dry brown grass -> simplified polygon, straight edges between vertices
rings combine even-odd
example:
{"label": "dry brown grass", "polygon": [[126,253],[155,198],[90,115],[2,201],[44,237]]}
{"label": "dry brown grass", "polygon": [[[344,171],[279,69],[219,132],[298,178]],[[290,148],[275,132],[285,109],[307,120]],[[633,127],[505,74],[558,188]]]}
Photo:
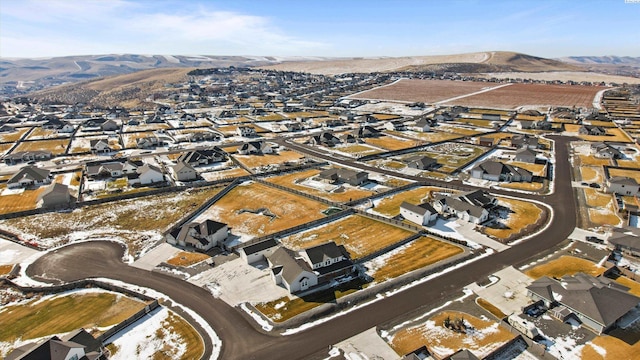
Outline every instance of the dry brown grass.
{"label": "dry brown grass", "polygon": [[46,129],[44,129],[40,127],[36,127],[29,135],[26,139],[30,140],[40,138],[45,138],[56,137],[58,133],[56,130]]}
{"label": "dry brown grass", "polygon": [[581,176],[581,180],[587,182],[594,182],[601,183],[602,181],[603,175],[601,171],[601,168],[583,166],[579,168],[580,170]]}
{"label": "dry brown grass", "polygon": [[609,203],[613,201],[613,197],[612,194],[604,194],[599,192],[595,189],[591,188],[583,188],[582,190],[584,191],[587,205],[591,207],[606,207]]}
{"label": "dry brown grass", "polygon": [[375,138],[369,138],[365,139],[365,143],[382,148],[388,150],[396,150],[408,148],[414,146],[413,142],[409,140],[397,138],[389,136],[382,136]]}
{"label": "dry brown grass", "polygon": [[615,168],[609,168],[609,173],[610,177],[614,177],[619,176],[625,177],[632,178],[636,180],[636,182],[640,183],[640,170],[630,170]]}
{"label": "dry brown grass", "polygon": [[630,293],[636,296],[640,296],[640,283],[623,276],[619,276],[615,281],[629,288],[629,293]]}
{"label": "dry brown grass", "polygon": [[[251,183],[237,186],[205,212],[205,215],[209,215],[219,221],[226,223],[238,233],[254,236],[263,236],[308,222],[324,217],[322,211],[327,210],[327,205],[281,190],[257,183]],[[237,212],[244,209],[249,210],[267,209],[277,217],[273,219],[268,216],[246,212],[240,214]]]}
{"label": "dry brown grass", "polygon": [[52,154],[57,155],[63,154],[65,152],[66,148],[70,141],[69,139],[60,139],[56,140],[43,140],[24,142],[20,142],[13,152],[30,151],[50,151]]}
{"label": "dry brown grass", "polygon": [[392,195],[379,201],[375,206],[373,210],[385,216],[393,217],[400,214],[400,206],[404,201],[416,205],[425,201],[432,192],[444,190],[442,188],[432,187],[417,187],[398,193]]}
{"label": "dry brown grass", "polygon": [[362,156],[375,154],[383,152],[382,150],[374,148],[365,145],[361,145],[355,144],[357,145],[345,145],[334,148],[337,152],[338,151],[349,154],[358,155]]}
{"label": "dry brown grass", "polygon": [[9,274],[13,268],[14,265],[0,265],[0,276]]}
{"label": "dry brown grass", "polygon": [[249,175],[249,172],[242,168],[231,168],[233,169],[221,170],[222,171],[209,172],[202,175],[209,181],[218,180],[228,178],[232,178],[244,176]]}
{"label": "dry brown grass", "polygon": [[291,188],[332,201],[339,202],[345,202],[369,196],[374,193],[371,191],[353,187],[346,185],[343,192],[328,192],[298,184],[299,181],[315,177],[322,171],[318,169],[312,169],[268,178],[266,181]]}
{"label": "dry brown grass", "polygon": [[357,259],[375,252],[398,242],[412,235],[410,231],[358,215],[351,215],[322,226],[315,228],[283,238],[282,242],[286,247],[297,250],[311,247],[332,241],[339,245],[344,245],[347,250],[353,259]]}
{"label": "dry brown grass", "polygon": [[210,256],[202,253],[181,251],[172,258],[166,261],[170,265],[186,267],[199,263],[205,260],[210,258]]}
{"label": "dry brown grass", "polygon": [[516,167],[522,168],[531,172],[535,176],[540,176],[544,177],[546,174],[546,165],[542,164],[535,164],[513,161],[507,163],[509,164]]}
{"label": "dry brown grass", "polygon": [[500,222],[506,227],[503,229],[496,229],[488,227],[484,227],[484,232],[491,236],[501,240],[505,240],[513,236],[517,236],[524,232],[527,227],[533,224],[539,219],[542,214],[542,209],[536,204],[524,201],[506,198],[499,198],[499,203],[511,210],[507,219],[501,219]]}
{"label": "dry brown grass", "polygon": [[[426,345],[439,359],[451,355],[459,349],[466,348],[480,358],[487,356],[494,350],[513,339],[516,335],[501,327],[495,322],[480,319],[468,314],[455,311],[443,311],[430,318],[426,326],[420,325],[401,330],[394,335],[390,346],[399,354],[405,354]],[[477,331],[483,331],[484,336],[477,336],[455,332],[444,327],[443,322],[448,316],[450,319],[463,318]]]}
{"label": "dry brown grass", "polygon": [[241,163],[248,168],[253,168],[262,166],[269,165],[281,164],[287,162],[300,160],[305,156],[295,151],[288,150],[284,150],[286,151],[281,151],[277,154],[253,155],[235,155],[234,157]]}
{"label": "dry brown grass", "polygon": [[[632,345],[628,344],[622,340],[612,336],[606,335],[602,335],[595,338],[584,346],[580,355],[580,358],[585,359],[595,360],[599,359],[608,360],[630,359],[637,358],[637,355],[640,354],[640,341],[639,341]],[[604,357],[589,344],[593,344],[607,351]]]}
{"label": "dry brown grass", "polygon": [[564,255],[559,258],[550,261],[544,264],[539,265],[526,271],[525,274],[535,279],[537,279],[543,276],[560,278],[566,275],[573,275],[579,272],[587,273],[587,274],[595,276],[601,275],[606,269],[598,266],[594,263],[584,259],[566,255]]}
{"label": "dry brown grass", "polygon": [[511,183],[502,183],[498,186],[505,188],[526,191],[539,191],[543,189],[544,187],[544,183],[536,182],[526,183],[528,182],[515,182]]}
{"label": "dry brown grass", "polygon": [[590,155],[579,155],[580,163],[581,166],[596,166],[611,165],[611,161],[608,159],[595,158],[594,156]]}
{"label": "dry brown grass", "polygon": [[640,161],[634,160],[617,160],[618,166],[622,167],[631,168],[640,169]]}
{"label": "dry brown grass", "polygon": [[4,133],[0,134],[0,142],[7,143],[13,143],[19,140],[26,132],[30,130],[30,128],[17,128],[15,132],[8,133]]}
{"label": "dry brown grass", "polygon": [[[172,333],[180,335],[180,345],[185,345],[186,350],[179,359],[182,360],[197,359],[201,358],[204,352],[204,344],[200,335],[187,321],[171,312],[162,323],[162,328],[167,330]],[[163,359],[172,360],[176,358],[172,352],[165,353],[162,349],[156,352],[153,356],[153,360],[158,360]]]}
{"label": "dry brown grass", "polygon": [[[406,136],[414,138],[418,141],[411,146],[416,146],[422,143],[426,142],[428,143],[433,142],[437,142],[456,139],[463,137],[464,136],[457,134],[448,132],[436,131],[429,132],[419,132],[409,131],[402,133]],[[393,131],[389,131],[390,135],[394,133]]]}
{"label": "dry brown grass", "polygon": [[463,249],[458,246],[454,245],[428,237],[421,237],[414,241],[402,251],[395,254],[386,260],[383,266],[375,270],[372,276],[376,282],[381,282],[385,280],[394,278],[404,274],[433,264],[463,252]]}
{"label": "dry brown grass", "polygon": [[[25,190],[20,194],[0,195],[0,214],[4,214],[9,213],[22,211],[35,209],[37,205],[38,197],[45,189],[46,186],[42,186],[34,190],[29,189]],[[5,188],[3,186],[0,190],[1,191]]]}
{"label": "dry brown grass", "polygon": [[580,138],[587,141],[598,142],[608,141],[611,142],[619,142],[626,143],[633,142],[621,129],[617,128],[605,128],[606,134],[602,136],[588,135],[579,135]]}
{"label": "dry brown grass", "polygon": [[498,308],[494,305],[488,301],[482,298],[478,297],[477,299],[476,297],[476,303],[480,306],[499,319],[502,319],[507,316]]}
{"label": "dry brown grass", "polygon": [[596,226],[618,226],[623,222],[616,214],[616,212],[613,206],[613,201],[611,201],[606,207],[602,208],[592,208],[588,209],[589,218],[592,224]]}

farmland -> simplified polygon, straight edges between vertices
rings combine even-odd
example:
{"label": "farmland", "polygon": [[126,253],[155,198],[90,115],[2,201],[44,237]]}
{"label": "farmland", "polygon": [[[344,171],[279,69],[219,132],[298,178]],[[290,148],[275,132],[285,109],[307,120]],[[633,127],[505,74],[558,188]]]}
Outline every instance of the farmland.
{"label": "farmland", "polygon": [[378,88],[364,92],[351,97],[361,99],[372,99],[416,102],[433,103],[445,100],[451,98],[475,92],[491,86],[490,84],[479,82],[469,82],[438,80],[423,80],[403,79],[390,85]]}

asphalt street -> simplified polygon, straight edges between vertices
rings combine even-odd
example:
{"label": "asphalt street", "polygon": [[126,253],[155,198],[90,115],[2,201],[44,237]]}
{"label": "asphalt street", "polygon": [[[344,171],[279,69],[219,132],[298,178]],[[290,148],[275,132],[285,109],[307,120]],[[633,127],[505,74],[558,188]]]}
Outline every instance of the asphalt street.
{"label": "asphalt street", "polygon": [[[123,250],[118,244],[106,242],[72,244],[42,257],[27,269],[27,274],[31,276],[46,274],[47,277],[67,281],[91,277],[106,277],[154,289],[167,295],[177,302],[192,309],[211,325],[223,342],[221,359],[312,359],[326,357],[329,346],[383,323],[436,306],[459,294],[463,287],[509,265],[520,264],[553,247],[567,238],[576,226],[576,204],[572,187],[568,148],[569,138],[555,137],[556,162],[555,167],[555,194],[548,196],[529,195],[520,197],[542,201],[553,208],[553,215],[547,228],[526,241],[514,245],[509,249],[478,260],[428,281],[296,334],[288,336],[266,334],[237,310],[213,297],[206,290],[176,278],[167,275],[126,266],[121,261]],[[367,170],[381,172],[350,161],[341,160],[337,162]],[[307,152],[304,148],[285,144],[294,150]],[[327,157],[326,160],[336,161],[335,157]],[[513,197],[513,193],[503,192]],[[314,152],[314,156],[323,158]]]}

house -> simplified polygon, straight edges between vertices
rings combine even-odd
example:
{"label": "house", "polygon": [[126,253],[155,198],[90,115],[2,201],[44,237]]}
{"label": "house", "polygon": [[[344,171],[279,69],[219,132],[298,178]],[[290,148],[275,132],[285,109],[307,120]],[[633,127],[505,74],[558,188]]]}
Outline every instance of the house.
{"label": "house", "polygon": [[606,135],[606,130],[602,127],[598,126],[584,125],[579,128],[579,134],[583,135],[602,136]]}
{"label": "house", "polygon": [[515,152],[514,161],[528,163],[535,163],[537,154],[536,152],[528,148],[521,148]]}
{"label": "house", "polygon": [[616,326],[619,320],[630,311],[640,306],[640,298],[629,293],[628,288],[614,281],[604,277],[596,277],[582,273],[578,273],[573,276],[565,276],[558,280],[545,276],[535,281],[527,287],[527,296],[534,301],[542,300],[547,308],[556,308],[555,313],[565,313],[578,319],[583,325],[600,335],[607,330]]}
{"label": "house", "polygon": [[68,186],[63,184],[57,183],[52,183],[41,193],[38,196],[37,202],[38,206],[43,208],[52,209],[69,208],[71,202],[71,198]]}
{"label": "house", "polygon": [[135,184],[140,183],[138,184],[145,185],[165,182],[164,174],[161,169],[153,165],[145,164],[137,168],[137,177],[134,179],[130,179],[130,183]]}
{"label": "house", "polygon": [[318,284],[318,277],[311,267],[303,258],[298,256],[292,251],[283,247],[278,247],[267,259],[270,269],[271,275],[275,283],[284,287],[291,293],[295,293],[306,290]]}
{"label": "house", "polygon": [[591,144],[591,152],[594,156],[598,158],[609,159],[619,159],[624,158],[624,154],[619,150],[615,147],[609,144],[602,142],[599,142]]}
{"label": "house", "polygon": [[528,170],[500,162],[489,160],[477,165],[471,169],[471,177],[479,179],[501,182],[531,182],[533,178],[533,174]]}
{"label": "house", "polygon": [[435,115],[433,119],[438,122],[449,121],[453,121],[455,118],[455,116],[448,112],[442,112],[442,113]]}
{"label": "house", "polygon": [[199,150],[189,151],[180,155],[177,159],[177,162],[183,162],[192,166],[208,165],[217,162],[225,161],[226,157],[225,153],[215,147],[214,149],[204,150]]}
{"label": "house", "polygon": [[526,147],[530,149],[534,149],[539,148],[539,142],[537,137],[535,137],[528,135],[521,135],[520,134],[512,136],[511,141],[511,146],[514,147],[519,148]]}
{"label": "house", "polygon": [[288,122],[283,124],[280,127],[281,130],[286,131],[293,132],[305,130],[302,124],[298,122]]}
{"label": "house", "polygon": [[223,242],[228,236],[229,230],[227,224],[226,224],[208,219],[202,222],[191,222],[183,225],[166,234],[166,241],[171,244],[182,246],[190,246],[200,250],[206,251]]}
{"label": "house", "polygon": [[380,136],[381,131],[376,129],[371,126],[367,125],[363,126],[361,126],[357,129],[355,129],[352,133],[356,138],[360,138],[375,137]]}
{"label": "house", "polygon": [[497,203],[497,199],[486,192],[481,190],[477,190],[460,194],[456,196],[447,196],[441,195],[436,197],[432,203],[433,208],[440,214],[444,216],[455,216],[459,219],[475,224],[479,224],[489,219],[489,212]]}
{"label": "house", "polygon": [[322,145],[330,147],[332,147],[336,145],[341,143],[340,139],[336,137],[333,133],[326,131],[324,131],[317,135],[313,135],[310,140],[310,144],[315,145]]}
{"label": "house", "polygon": [[14,165],[20,163],[34,161],[42,161],[46,160],[51,159],[52,155],[51,151],[22,151],[13,153],[3,156],[3,161],[8,165]]}
{"label": "house", "polygon": [[407,128],[403,121],[397,120],[394,120],[387,122],[384,126],[386,130],[393,131],[403,131],[407,130]]}
{"label": "house", "polygon": [[115,121],[110,119],[105,121],[100,125],[101,130],[104,131],[116,131],[120,129],[120,125]]}
{"label": "house", "polygon": [[305,249],[301,253],[302,257],[306,260],[318,277],[318,284],[327,283],[335,279],[352,274],[356,270],[349,254],[343,245],[337,245],[335,242],[331,241],[326,243]]}
{"label": "house", "polygon": [[640,256],[640,231],[634,232],[625,232],[627,233],[614,232],[607,240],[611,248],[616,251],[631,255],[636,257]]}
{"label": "house", "polygon": [[424,203],[417,205],[411,204],[404,201],[400,206],[400,214],[406,219],[421,226],[431,224],[437,220],[438,212],[428,203]]}
{"label": "house", "polygon": [[418,120],[417,120],[414,126],[413,125],[413,129],[419,132],[430,132],[432,127],[435,125],[433,120],[430,120],[426,118],[422,118]]}
{"label": "house", "polygon": [[270,154],[274,152],[271,146],[267,142],[263,141],[254,141],[252,142],[244,143],[237,150],[239,154],[243,155],[258,154],[256,155],[266,154]]}
{"label": "house", "polygon": [[265,261],[278,248],[278,242],[274,238],[270,238],[241,248],[238,251],[239,256],[247,262],[247,264],[253,264],[261,261]]}
{"label": "house", "polygon": [[113,151],[108,142],[108,139],[94,139],[90,140],[90,146],[91,152],[95,154],[102,153],[107,153]]}
{"label": "house", "polygon": [[615,176],[607,179],[605,186],[605,191],[608,193],[612,193],[624,196],[635,196],[640,195],[640,184],[633,178],[621,176]]}
{"label": "house", "polygon": [[187,135],[187,138],[189,142],[214,141],[218,141],[223,137],[221,134],[211,131],[197,131],[199,132],[194,132]]}
{"label": "house", "polygon": [[25,188],[31,186],[38,186],[48,184],[52,181],[49,170],[39,168],[31,166],[26,166],[22,168],[7,181],[7,187],[11,189],[16,188]]}
{"label": "house", "polygon": [[34,344],[27,344],[17,348],[7,355],[6,360],[96,360],[105,358],[103,345],[102,342],[96,339],[84,329],[79,329],[68,334],[62,337],[54,336],[42,342]]}
{"label": "house", "polygon": [[139,149],[146,149],[155,148],[155,147],[164,145],[163,141],[159,138],[155,136],[148,136],[144,137],[138,138],[136,140],[136,147]]}
{"label": "house", "polygon": [[408,158],[404,160],[408,167],[421,170],[429,170],[437,166],[438,166],[437,160],[427,156],[422,156],[418,155],[414,156]]}
{"label": "house", "polygon": [[238,136],[247,137],[253,137],[257,136],[257,133],[255,128],[250,126],[238,126],[236,130]]}
{"label": "house", "polygon": [[178,161],[176,164],[170,167],[171,174],[174,180],[179,181],[190,181],[198,179],[198,172],[188,163],[182,161]]}
{"label": "house", "polygon": [[354,186],[358,186],[363,184],[368,181],[368,172],[356,171],[349,169],[342,169],[332,168],[323,171],[318,174],[318,178],[319,180],[333,184],[342,183],[347,183]]}

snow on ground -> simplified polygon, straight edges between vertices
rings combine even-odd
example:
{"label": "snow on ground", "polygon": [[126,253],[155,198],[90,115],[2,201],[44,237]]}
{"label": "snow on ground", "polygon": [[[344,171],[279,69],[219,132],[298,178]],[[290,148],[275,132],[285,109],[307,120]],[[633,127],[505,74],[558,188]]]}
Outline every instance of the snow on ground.
{"label": "snow on ground", "polygon": [[[113,360],[144,359],[149,359],[153,358],[153,354],[161,350],[171,358],[178,359],[186,352],[186,344],[182,342],[179,334],[174,333],[167,329],[166,324],[169,314],[169,310],[163,307],[159,307],[154,310],[108,340],[108,342],[117,346],[117,351],[109,358]],[[162,336],[158,336],[158,332],[162,332]]]}
{"label": "snow on ground", "polygon": [[558,359],[579,359],[583,348],[586,345],[578,345],[576,340],[573,336],[571,333],[570,335],[553,338],[547,338],[541,342],[547,347],[547,352],[549,353]]}
{"label": "snow on ground", "polygon": [[248,314],[257,324],[261,326],[263,330],[268,331],[272,331],[273,327],[270,323],[258,314],[254,312],[247,307],[245,303],[244,303],[240,305],[240,308]]}
{"label": "snow on ground", "polygon": [[587,345],[591,346],[598,354],[604,358],[606,358],[607,353],[606,349],[591,342],[590,341]]}

